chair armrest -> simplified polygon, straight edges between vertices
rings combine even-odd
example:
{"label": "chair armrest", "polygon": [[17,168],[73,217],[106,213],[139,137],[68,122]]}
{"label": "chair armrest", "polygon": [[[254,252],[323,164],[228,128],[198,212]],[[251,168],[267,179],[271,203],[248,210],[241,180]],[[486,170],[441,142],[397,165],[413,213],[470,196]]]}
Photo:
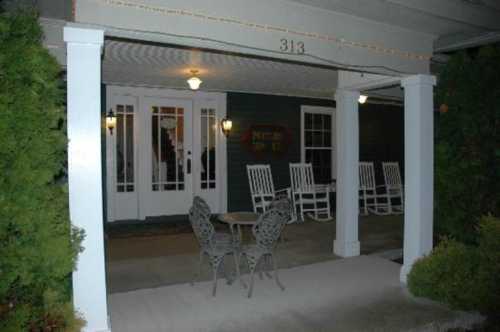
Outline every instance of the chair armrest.
{"label": "chair armrest", "polygon": [[291,197],[291,188],[289,187],[285,188],[283,188],[275,190],[274,194],[276,195],[274,196],[280,196],[284,194],[286,194],[286,197],[289,198]]}
{"label": "chair armrest", "polygon": [[330,192],[330,185],[324,184],[318,184],[316,185],[315,186],[315,190],[318,192]]}

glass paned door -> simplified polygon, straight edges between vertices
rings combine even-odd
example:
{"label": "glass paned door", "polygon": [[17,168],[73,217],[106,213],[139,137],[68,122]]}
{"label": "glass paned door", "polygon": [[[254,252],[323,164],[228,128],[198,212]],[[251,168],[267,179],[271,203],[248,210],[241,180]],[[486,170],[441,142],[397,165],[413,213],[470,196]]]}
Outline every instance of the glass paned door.
{"label": "glass paned door", "polygon": [[171,191],[184,190],[185,183],[184,172],[184,108],[180,107],[164,107],[152,106],[152,125],[151,130],[152,138],[152,161],[152,191]]}
{"label": "glass paned door", "polygon": [[221,133],[220,123],[221,117],[218,113],[218,105],[216,101],[210,100],[205,100],[197,105],[194,113],[193,154],[196,161],[194,183],[194,190],[195,194],[201,196],[210,206],[211,210],[215,213],[221,211],[221,171],[220,166],[223,164],[220,162],[221,154]]}
{"label": "glass paned door", "polygon": [[134,171],[135,167],[134,150],[134,105],[129,105],[117,104],[116,107],[116,177],[117,180],[116,187],[117,192],[132,192],[135,190]]}
{"label": "glass paned door", "polygon": [[218,128],[216,121],[216,111],[212,108],[201,108],[200,123],[201,134],[200,138],[201,154],[201,167],[200,172],[201,182],[200,180],[201,189],[212,189],[216,188],[216,132]]}
{"label": "glass paned door", "polygon": [[146,98],[146,107],[147,121],[145,125],[148,132],[146,141],[148,154],[146,159],[148,164],[145,168],[150,171],[146,175],[148,185],[145,196],[141,203],[141,207],[145,209],[144,214],[148,216],[182,214],[187,213],[192,201],[192,184],[191,180],[192,168],[192,153],[191,149],[192,141],[192,101],[172,99]]}
{"label": "glass paned door", "polygon": [[137,98],[129,96],[113,96],[108,106],[114,113],[116,117],[116,126],[113,133],[106,129],[107,163],[107,174],[106,178],[108,191],[107,196],[108,220],[134,219],[138,219],[138,188],[137,184],[138,180],[137,173],[138,164],[137,157],[137,122],[138,118],[137,105]]}

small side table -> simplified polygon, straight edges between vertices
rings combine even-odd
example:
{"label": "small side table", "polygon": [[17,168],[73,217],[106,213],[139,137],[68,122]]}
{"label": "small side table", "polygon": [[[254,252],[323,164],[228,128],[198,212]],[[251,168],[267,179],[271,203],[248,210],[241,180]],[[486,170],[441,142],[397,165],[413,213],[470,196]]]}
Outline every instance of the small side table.
{"label": "small side table", "polygon": [[231,213],[226,213],[218,215],[218,220],[228,224],[232,235],[234,238],[236,235],[234,230],[234,226],[237,226],[238,237],[240,242],[242,241],[242,237],[241,226],[253,226],[258,220],[261,215],[253,212],[229,212]]}

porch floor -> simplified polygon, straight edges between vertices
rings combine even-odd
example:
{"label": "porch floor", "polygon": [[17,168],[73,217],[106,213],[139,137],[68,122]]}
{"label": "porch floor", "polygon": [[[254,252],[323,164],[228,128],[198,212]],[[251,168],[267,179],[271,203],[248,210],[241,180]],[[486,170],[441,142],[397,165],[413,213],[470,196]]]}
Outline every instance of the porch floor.
{"label": "porch floor", "polygon": [[[157,224],[129,226],[125,224],[125,232],[120,232],[115,229],[120,227],[113,226],[114,230],[108,230],[108,238],[106,243],[107,255],[107,283],[109,292],[113,293],[185,283],[192,281],[198,262],[199,247],[187,221],[179,224],[172,234],[171,227],[161,227]],[[335,229],[335,222],[323,223],[312,221],[287,225],[284,231],[284,242],[280,242],[277,249],[277,260],[279,268],[286,268],[338,259],[332,252]],[[403,216],[370,216],[360,218],[359,229],[362,255],[402,248],[403,230]],[[212,275],[206,259],[202,271],[201,280],[210,280]],[[247,227],[244,231],[244,241],[250,241],[251,235]],[[215,223],[217,228],[227,231],[227,225]],[[243,273],[247,270],[247,266],[243,261],[241,265]],[[232,259],[227,265],[229,269],[233,268]]]}
{"label": "porch floor", "polygon": [[198,283],[193,286],[184,284],[112,294],[108,298],[113,332],[207,331],[219,331],[407,331],[443,331],[449,328],[471,324],[477,317],[453,311],[435,303],[413,298],[399,282],[400,265],[375,256],[360,256],[354,258],[335,260],[281,270],[280,277],[286,289],[282,292],[270,278],[256,279],[253,298],[247,299],[245,290],[237,283],[228,286],[220,279],[216,298],[211,296],[211,285],[210,281]]}

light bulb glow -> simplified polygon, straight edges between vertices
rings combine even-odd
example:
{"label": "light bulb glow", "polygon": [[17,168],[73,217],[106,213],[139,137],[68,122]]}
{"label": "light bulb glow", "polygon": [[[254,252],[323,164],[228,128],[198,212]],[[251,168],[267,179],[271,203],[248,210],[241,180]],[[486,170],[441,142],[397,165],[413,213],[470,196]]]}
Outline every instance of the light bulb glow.
{"label": "light bulb glow", "polygon": [[229,118],[224,118],[221,122],[221,127],[222,131],[226,137],[228,136],[232,128],[232,120],[228,119]]}
{"label": "light bulb glow", "polygon": [[202,82],[198,77],[194,76],[187,80],[187,82],[189,85],[190,89],[195,90],[197,90],[200,86]]}
{"label": "light bulb glow", "polygon": [[116,126],[116,117],[111,109],[106,116],[106,126],[109,130],[111,135],[113,134],[113,130]]}
{"label": "light bulb glow", "polygon": [[358,99],[358,101],[360,104],[364,104],[367,100],[368,96],[364,95],[360,95]]}

